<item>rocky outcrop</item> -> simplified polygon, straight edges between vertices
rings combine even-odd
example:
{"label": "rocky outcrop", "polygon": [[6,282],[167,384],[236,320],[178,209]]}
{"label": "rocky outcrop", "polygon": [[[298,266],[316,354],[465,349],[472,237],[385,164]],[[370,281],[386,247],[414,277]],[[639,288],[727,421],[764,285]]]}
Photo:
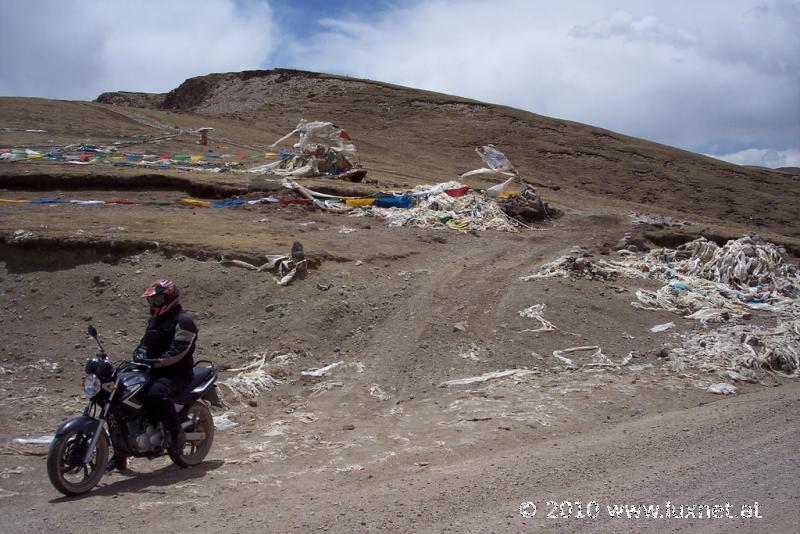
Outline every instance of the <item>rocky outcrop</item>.
{"label": "rocky outcrop", "polygon": [[270,70],[252,70],[229,73],[216,73],[188,79],[175,89],[166,94],[165,98],[159,107],[166,110],[185,111],[192,111],[204,105],[210,104],[211,96],[232,86],[239,88],[248,81],[250,86],[255,81],[259,80],[264,82],[260,85],[268,85],[285,82],[289,80],[315,78],[323,75],[316,73],[286,69],[274,69]]}
{"label": "rocky outcrop", "polygon": [[154,93],[132,92],[118,91],[120,92],[105,92],[98,96],[95,102],[117,106],[156,109],[160,108],[164,101],[166,95],[162,93]]}

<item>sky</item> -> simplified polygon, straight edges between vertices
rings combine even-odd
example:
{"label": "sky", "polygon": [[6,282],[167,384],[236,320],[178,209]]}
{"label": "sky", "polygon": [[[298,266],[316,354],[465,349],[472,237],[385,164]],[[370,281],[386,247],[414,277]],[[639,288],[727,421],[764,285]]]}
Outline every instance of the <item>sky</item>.
{"label": "sky", "polygon": [[187,78],[211,73],[255,69],[292,68],[372,79],[515,107],[543,115],[580,122],[738,163],[776,167],[800,165],[800,0],[565,0],[561,2],[534,0],[221,0],[103,0],[0,0],[0,95],[91,100],[106,91],[168,92]]}

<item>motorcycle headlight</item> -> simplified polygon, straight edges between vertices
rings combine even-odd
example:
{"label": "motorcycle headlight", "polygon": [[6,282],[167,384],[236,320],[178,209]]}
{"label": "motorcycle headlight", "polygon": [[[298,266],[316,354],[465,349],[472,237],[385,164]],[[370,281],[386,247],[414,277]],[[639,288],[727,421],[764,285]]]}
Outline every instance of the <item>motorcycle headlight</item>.
{"label": "motorcycle headlight", "polygon": [[89,397],[93,397],[100,391],[101,387],[101,382],[95,375],[89,375],[84,378],[83,387],[85,394]]}

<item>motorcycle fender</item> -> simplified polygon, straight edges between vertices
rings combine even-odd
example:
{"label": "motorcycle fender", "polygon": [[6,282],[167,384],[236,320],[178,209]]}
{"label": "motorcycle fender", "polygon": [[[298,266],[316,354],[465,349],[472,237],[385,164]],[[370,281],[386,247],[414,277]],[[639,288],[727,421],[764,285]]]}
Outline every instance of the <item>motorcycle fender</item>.
{"label": "motorcycle fender", "polygon": [[64,435],[75,430],[80,429],[87,433],[92,435],[96,432],[99,421],[96,419],[84,415],[80,415],[65,422],[59,427],[55,434],[56,437]]}

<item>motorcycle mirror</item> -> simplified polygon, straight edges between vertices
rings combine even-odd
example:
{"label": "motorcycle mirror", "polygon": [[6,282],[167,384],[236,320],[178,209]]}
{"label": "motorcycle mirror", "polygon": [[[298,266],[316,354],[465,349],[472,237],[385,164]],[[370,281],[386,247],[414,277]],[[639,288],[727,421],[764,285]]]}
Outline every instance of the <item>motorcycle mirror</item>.
{"label": "motorcycle mirror", "polygon": [[94,338],[98,345],[102,353],[105,354],[105,351],[103,347],[98,338],[98,334],[97,330],[94,326],[90,324],[87,330],[89,335]]}

